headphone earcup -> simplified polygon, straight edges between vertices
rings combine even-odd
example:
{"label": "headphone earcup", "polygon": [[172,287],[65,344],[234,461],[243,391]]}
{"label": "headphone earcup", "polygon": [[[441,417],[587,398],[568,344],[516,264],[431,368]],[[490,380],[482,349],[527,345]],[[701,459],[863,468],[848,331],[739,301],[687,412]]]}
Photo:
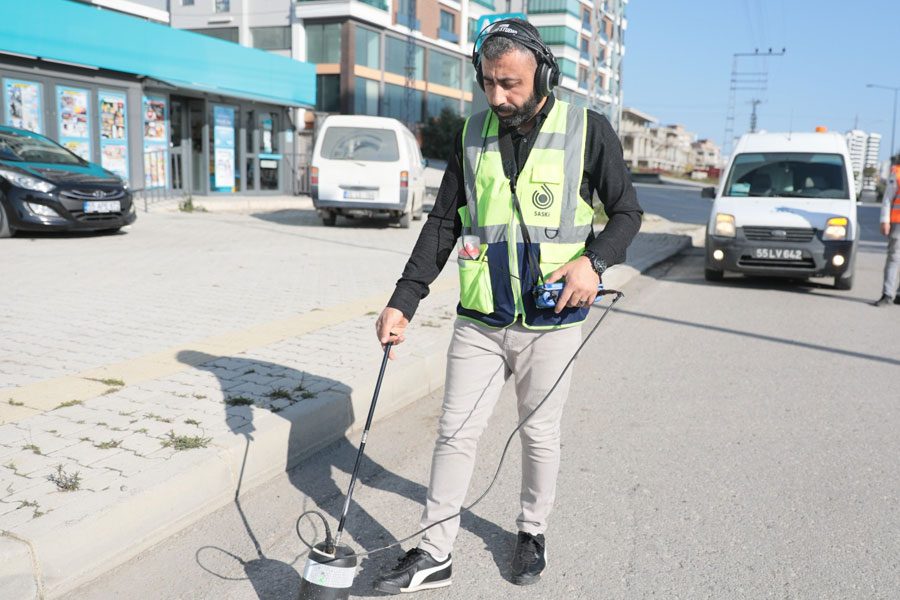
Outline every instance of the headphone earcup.
{"label": "headphone earcup", "polygon": [[484,84],[483,75],[480,63],[475,67],[475,77],[478,84],[483,91],[484,89]]}
{"label": "headphone earcup", "polygon": [[550,69],[540,60],[538,66],[535,72],[535,77],[534,88],[537,95],[542,98],[548,96],[550,92],[550,81],[549,83]]}

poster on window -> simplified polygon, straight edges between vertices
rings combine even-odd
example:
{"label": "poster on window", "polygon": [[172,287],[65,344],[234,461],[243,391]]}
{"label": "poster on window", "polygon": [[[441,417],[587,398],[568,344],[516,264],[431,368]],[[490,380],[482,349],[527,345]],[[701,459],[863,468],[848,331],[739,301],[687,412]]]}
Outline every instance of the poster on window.
{"label": "poster on window", "polygon": [[235,112],[233,108],[221,106],[214,106],[214,145],[215,171],[214,185],[217,191],[233,191],[235,183],[235,135],[234,130]]}
{"label": "poster on window", "polygon": [[143,96],[143,108],[144,164],[145,188],[165,188],[168,184],[168,164],[166,106],[166,98]]}
{"label": "poster on window", "polygon": [[42,133],[42,119],[40,83],[7,79],[5,83],[5,92],[7,124],[13,127],[24,129],[38,133]]}
{"label": "poster on window", "polygon": [[129,172],[128,163],[128,151],[126,125],[126,95],[118,93],[101,91],[98,94],[100,121],[101,165],[127,181]]}
{"label": "poster on window", "polygon": [[59,127],[59,143],[85,160],[91,160],[90,134],[89,121],[88,90],[57,86],[57,92]]}

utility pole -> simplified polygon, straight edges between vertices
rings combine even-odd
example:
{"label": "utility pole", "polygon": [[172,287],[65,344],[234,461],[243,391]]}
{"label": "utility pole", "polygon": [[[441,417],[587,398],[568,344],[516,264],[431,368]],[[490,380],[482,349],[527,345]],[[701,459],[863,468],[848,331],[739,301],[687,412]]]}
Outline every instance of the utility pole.
{"label": "utility pole", "polygon": [[785,55],[786,49],[782,48],[781,52],[773,52],[771,48],[766,52],[760,53],[758,49],[751,53],[734,53],[730,81],[729,96],[726,114],[726,122],[722,148],[722,155],[727,157],[731,154],[734,135],[735,112],[736,92],[747,90],[765,93],[767,85],[767,70],[754,72],[738,70],[739,59],[747,57],[779,57]]}
{"label": "utility pole", "polygon": [[405,90],[406,122],[407,126],[411,131],[415,132],[414,108],[416,75],[415,68],[416,49],[415,38],[413,32],[415,27],[416,11],[416,0],[406,0],[407,4],[407,23],[408,29],[406,53],[406,62],[405,69],[406,73]]}

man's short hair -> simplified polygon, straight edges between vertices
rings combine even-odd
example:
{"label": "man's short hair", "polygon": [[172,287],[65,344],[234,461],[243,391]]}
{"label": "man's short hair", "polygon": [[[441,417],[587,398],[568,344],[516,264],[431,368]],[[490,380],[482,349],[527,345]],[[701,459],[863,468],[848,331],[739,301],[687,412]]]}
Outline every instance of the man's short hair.
{"label": "man's short hair", "polygon": [[[524,52],[533,56],[537,63],[538,59],[533,50],[513,38],[500,35],[488,35],[482,44],[480,49],[481,59],[496,60],[507,53],[513,50],[518,50]],[[537,39],[542,40],[538,31],[531,23],[521,19],[511,19],[506,22],[513,27],[519,27],[526,30]]]}

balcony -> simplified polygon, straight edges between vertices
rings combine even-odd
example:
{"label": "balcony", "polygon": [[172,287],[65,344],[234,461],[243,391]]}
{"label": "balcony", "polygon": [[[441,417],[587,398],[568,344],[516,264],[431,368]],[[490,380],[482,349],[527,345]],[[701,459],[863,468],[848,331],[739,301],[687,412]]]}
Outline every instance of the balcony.
{"label": "balcony", "polygon": [[421,23],[419,19],[411,18],[406,14],[397,13],[396,24],[405,26],[412,30],[417,31],[421,31]]}
{"label": "balcony", "polygon": [[439,39],[447,41],[453,43],[458,43],[459,39],[459,35],[447,30],[439,29],[438,34]]}
{"label": "balcony", "polygon": [[388,12],[388,6],[385,0],[358,0],[363,3]]}
{"label": "balcony", "polygon": [[474,3],[490,9],[495,11],[495,4],[494,0],[472,0]]}

